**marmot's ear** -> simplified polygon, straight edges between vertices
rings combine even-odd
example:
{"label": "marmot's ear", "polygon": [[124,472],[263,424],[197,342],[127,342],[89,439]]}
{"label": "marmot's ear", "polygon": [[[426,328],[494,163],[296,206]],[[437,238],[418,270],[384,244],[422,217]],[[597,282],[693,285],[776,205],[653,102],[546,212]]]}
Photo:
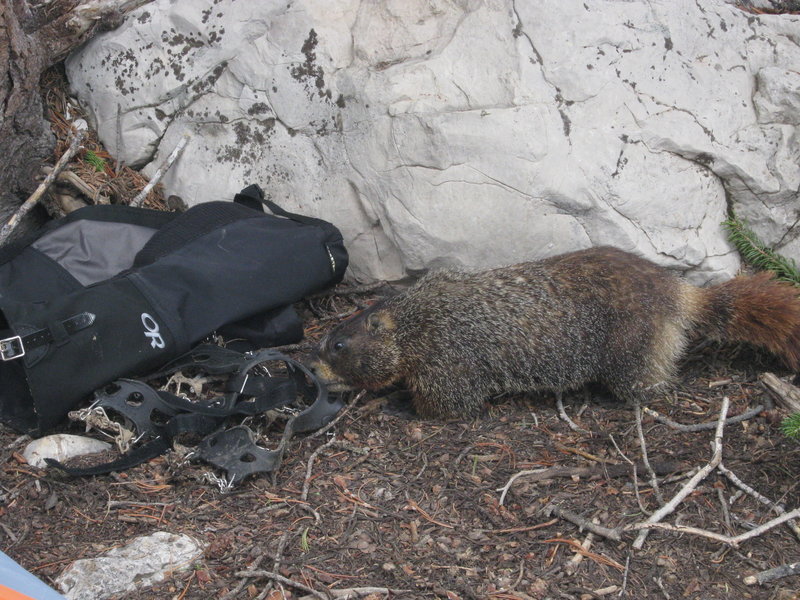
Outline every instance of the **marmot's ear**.
{"label": "marmot's ear", "polygon": [[393,323],[390,316],[385,311],[379,310],[368,315],[366,319],[366,328],[371,333],[376,333],[393,328]]}

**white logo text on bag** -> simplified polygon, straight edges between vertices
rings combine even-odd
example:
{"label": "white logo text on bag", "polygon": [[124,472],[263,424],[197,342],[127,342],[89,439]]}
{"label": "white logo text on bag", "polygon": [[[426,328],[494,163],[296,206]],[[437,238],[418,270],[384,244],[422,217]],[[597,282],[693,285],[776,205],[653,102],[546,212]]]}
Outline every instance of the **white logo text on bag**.
{"label": "white logo text on bag", "polygon": [[160,329],[158,324],[152,316],[147,313],[142,313],[141,320],[145,328],[145,336],[150,338],[151,345],[152,347],[161,349],[165,348],[165,342],[163,338],[160,334]]}

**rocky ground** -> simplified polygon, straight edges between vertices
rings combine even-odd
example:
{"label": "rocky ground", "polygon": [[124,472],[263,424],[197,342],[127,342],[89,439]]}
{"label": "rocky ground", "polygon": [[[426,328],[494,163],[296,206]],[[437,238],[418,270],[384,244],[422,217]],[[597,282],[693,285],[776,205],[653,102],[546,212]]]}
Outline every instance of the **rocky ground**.
{"label": "rocky ground", "polygon": [[[337,590],[371,587],[392,589],[369,598],[577,598],[797,599],[800,577],[791,577],[763,586],[745,586],[743,577],[799,559],[798,539],[783,525],[733,549],[700,536],[663,531],[652,532],[640,551],[631,551],[635,533],[624,533],[619,541],[594,536],[550,512],[553,505],[610,528],[639,522],[659,506],[642,464],[635,471],[627,461],[641,461],[633,411],[595,389],[582,413],[583,394],[566,400],[566,410],[587,432],[574,431],[559,417],[552,396],[499,398],[487,404],[484,416],[472,421],[423,421],[412,416],[400,399],[367,395],[356,402],[326,435],[295,437],[275,477],[255,476],[225,495],[203,478],[211,467],[196,462],[177,468],[168,456],[113,476],[68,480],[28,466],[19,454],[24,443],[10,429],[0,429],[0,548],[45,581],[53,581],[74,559],[93,556],[153,531],[183,532],[206,544],[203,558],[158,586],[119,597],[127,600],[160,598],[203,599],[328,597]],[[679,382],[650,408],[683,424],[716,420],[723,396],[730,397],[732,416],[771,400],[756,376],[778,366],[743,348],[706,347],[688,356]],[[753,418],[724,428],[723,463],[759,493],[790,508],[797,506],[800,446],[779,433],[780,413],[770,409]],[[666,521],[727,535],[746,532],[774,515],[717,472],[701,483]],[[644,429],[651,464],[662,472],[660,490],[668,500],[687,480],[679,476],[708,463],[714,431],[682,433],[644,416]],[[299,306],[307,318],[307,340],[316,339],[341,316],[371,300],[369,295],[333,295]],[[278,426],[264,443],[273,446],[281,431]],[[290,580],[282,588],[265,570]],[[539,474],[510,479],[520,472],[545,469]],[[82,434],[75,424],[63,430]]]}

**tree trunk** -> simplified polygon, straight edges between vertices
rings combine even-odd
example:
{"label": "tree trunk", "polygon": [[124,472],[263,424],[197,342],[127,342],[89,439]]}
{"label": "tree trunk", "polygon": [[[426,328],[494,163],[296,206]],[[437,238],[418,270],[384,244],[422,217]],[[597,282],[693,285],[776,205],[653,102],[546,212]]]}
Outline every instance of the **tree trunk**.
{"label": "tree trunk", "polygon": [[52,161],[55,139],[45,118],[40,86],[41,74],[62,60],[71,51],[99,31],[111,29],[121,24],[124,14],[151,0],[19,0],[0,0],[0,225],[5,222],[37,185],[37,179],[44,164]]}

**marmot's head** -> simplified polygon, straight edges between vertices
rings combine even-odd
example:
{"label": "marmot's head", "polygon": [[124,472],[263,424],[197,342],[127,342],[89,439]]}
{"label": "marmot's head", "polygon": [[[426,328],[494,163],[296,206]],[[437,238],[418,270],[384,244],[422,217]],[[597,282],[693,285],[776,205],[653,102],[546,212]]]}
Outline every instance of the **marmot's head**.
{"label": "marmot's head", "polygon": [[388,309],[382,301],[343,322],[335,328],[320,342],[311,359],[310,366],[331,391],[343,391],[349,389],[359,389],[378,390],[395,382],[400,376],[401,354],[395,339],[396,325]]}

